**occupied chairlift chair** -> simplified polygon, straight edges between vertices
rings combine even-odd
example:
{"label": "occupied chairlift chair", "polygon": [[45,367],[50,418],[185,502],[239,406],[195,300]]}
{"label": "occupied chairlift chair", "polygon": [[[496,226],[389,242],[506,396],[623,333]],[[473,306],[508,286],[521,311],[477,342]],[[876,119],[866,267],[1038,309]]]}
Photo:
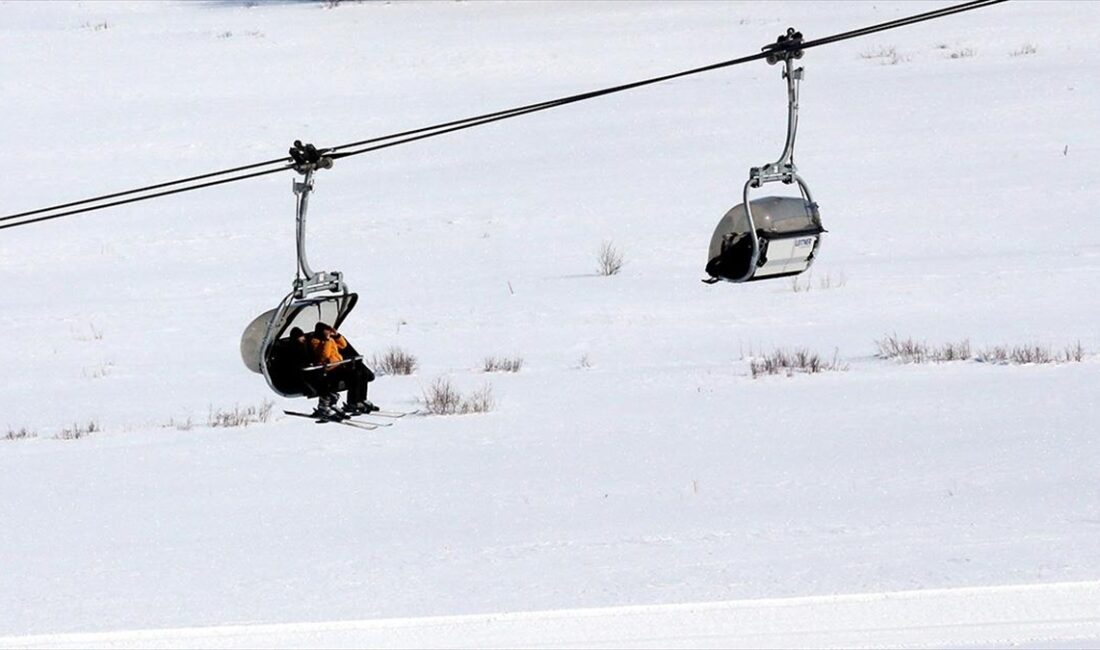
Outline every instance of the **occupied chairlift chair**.
{"label": "occupied chairlift chair", "polygon": [[[322,369],[318,366],[302,368],[303,356],[292,347],[299,344],[288,335],[295,326],[309,334],[317,322],[324,322],[338,329],[356,305],[359,296],[349,292],[340,272],[314,272],[308,264],[305,247],[306,219],[309,195],[313,188],[313,175],[316,170],[330,168],[333,161],[311,145],[303,145],[297,140],[290,152],[296,163],[294,169],[305,177],[302,181],[294,181],[293,190],[297,198],[296,220],[298,272],[291,291],[276,308],[261,314],[246,327],[241,340],[241,356],[248,370],[263,374],[272,390],[284,397],[318,397]],[[362,358],[350,344],[342,351],[348,363]],[[328,390],[345,390],[347,386],[330,386]]]}
{"label": "occupied chairlift chair", "polygon": [[[819,247],[823,229],[817,207],[805,182],[798,174],[793,160],[798,114],[798,84],[803,75],[803,68],[792,69],[792,60],[802,58],[802,35],[791,28],[773,44],[766,47],[768,64],[774,64],[782,60],[785,66],[783,74],[788,88],[788,125],[786,142],[782,154],[776,162],[750,169],[750,176],[743,189],[743,202],[729,210],[720,221],[712,236],[705,270],[709,277],[703,282],[714,283],[723,280],[735,283],[796,275],[803,272],[812,264]],[[801,197],[770,196],[750,201],[749,190],[777,180],[785,184],[797,183]]]}

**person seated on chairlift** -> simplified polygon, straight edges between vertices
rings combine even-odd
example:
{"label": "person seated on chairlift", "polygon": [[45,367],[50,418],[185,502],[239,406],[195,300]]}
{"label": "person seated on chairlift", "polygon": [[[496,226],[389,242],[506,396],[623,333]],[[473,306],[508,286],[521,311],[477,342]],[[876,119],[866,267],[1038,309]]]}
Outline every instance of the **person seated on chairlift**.
{"label": "person seated on chairlift", "polygon": [[340,351],[348,347],[347,340],[338,332],[326,323],[318,322],[309,343],[315,363],[324,366],[323,371],[326,384],[329,389],[326,393],[335,393],[331,389],[343,381],[347,388],[346,403],[343,410],[349,415],[369,413],[379,409],[367,400],[368,383],[375,378],[373,372],[358,359],[345,360]]}
{"label": "person seated on chairlift", "polygon": [[337,414],[335,408],[339,395],[329,390],[328,383],[321,368],[316,368],[313,351],[310,345],[309,336],[301,328],[293,327],[289,332],[287,352],[287,365],[300,371],[302,384],[306,387],[306,394],[315,394],[318,398],[318,404],[313,414],[318,417],[331,417]]}

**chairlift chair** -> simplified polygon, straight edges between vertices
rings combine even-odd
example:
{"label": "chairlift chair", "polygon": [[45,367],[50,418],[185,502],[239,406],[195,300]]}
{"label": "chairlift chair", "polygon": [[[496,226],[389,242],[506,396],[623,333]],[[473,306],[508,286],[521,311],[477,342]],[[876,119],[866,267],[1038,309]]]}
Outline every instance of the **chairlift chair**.
{"label": "chairlift chair", "polygon": [[[793,158],[798,116],[798,84],[803,76],[803,68],[794,69],[792,61],[802,57],[802,35],[791,28],[773,44],[766,47],[768,64],[784,61],[784,76],[788,91],[788,126],[785,146],[779,159],[762,167],[752,167],[742,194],[743,202],[730,209],[721,219],[712,236],[705,270],[709,277],[703,282],[714,283],[722,280],[736,283],[796,275],[808,269],[816,256],[824,232],[817,206],[806,183],[798,174]],[[750,190],[774,182],[797,185],[800,197],[769,196],[753,200],[749,198]]]}
{"label": "chairlift chair", "polygon": [[[313,174],[318,169],[331,167],[333,161],[311,145],[303,145],[297,140],[291,154],[297,171],[305,176],[302,181],[294,181],[293,190],[297,198],[296,216],[298,273],[294,281],[292,290],[277,306],[255,318],[244,330],[240,346],[242,359],[249,370],[263,375],[272,390],[284,397],[317,397],[317,382],[311,381],[311,373],[320,373],[320,368],[304,372],[293,346],[297,344],[288,334],[295,326],[308,333],[312,331],[316,323],[324,322],[338,329],[357,304],[358,295],[348,291],[341,272],[314,272],[308,263],[305,246],[306,219],[309,196],[313,189]],[[347,359],[359,358],[358,354],[350,345],[342,351]],[[335,386],[331,390],[345,390],[345,386]]]}

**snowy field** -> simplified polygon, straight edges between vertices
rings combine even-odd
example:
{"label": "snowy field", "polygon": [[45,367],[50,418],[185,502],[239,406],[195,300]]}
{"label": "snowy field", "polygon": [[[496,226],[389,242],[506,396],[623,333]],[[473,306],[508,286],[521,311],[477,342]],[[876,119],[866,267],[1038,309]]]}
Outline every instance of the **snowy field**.
{"label": "snowy field", "polygon": [[[1100,424],[1100,227],[1097,223],[1100,93],[1099,3],[1014,2],[807,52],[796,158],[829,230],[811,277],[739,285],[699,283],[713,226],[739,198],[748,168],[777,158],[785,129],[785,89],[777,67],[755,62],[337,162],[319,175],[311,203],[310,260],[316,269],[341,269],[362,299],[343,330],[368,356],[396,345],[419,358],[417,373],[375,381],[370,397],[387,408],[414,409],[437,377],[467,392],[490,386],[496,407],[484,415],[412,417],[373,432],[282,417],[281,409],[309,405],[275,398],[237,353],[242,328],[285,295],[295,274],[291,172],[0,232],[6,342],[0,353],[0,644],[62,645],[417,645],[794,645],[1100,644]],[[11,2],[0,6],[3,177],[9,181],[3,215],[280,156],[294,139],[334,145],[753,54],[791,25],[814,38],[943,6],[944,2],[590,3],[224,3]],[[877,342],[894,335],[939,345],[1082,347],[1081,361],[1024,365],[957,361],[911,365],[877,357]],[[778,349],[805,348],[844,369],[812,375],[751,377],[750,362]],[[891,610],[876,634],[871,610],[858,610],[841,637],[815,625],[839,602],[889,601],[898,592],[935,605]],[[811,608],[802,626],[764,615],[749,637],[732,612],[772,601]],[[665,637],[630,622],[608,637],[556,620],[619,615],[658,616]],[[212,414],[276,401],[270,421],[232,428],[207,426]],[[440,638],[383,633],[419,620],[459,622]],[[623,251],[625,268],[609,278],[594,272],[602,241]],[[520,373],[483,373],[487,356],[521,357]],[[170,628],[201,631],[143,638],[94,634]],[[727,636],[695,637],[700,607]],[[460,625],[511,619],[496,637]],[[242,642],[217,637],[225,628],[253,630]],[[69,441],[63,432],[93,424],[97,432]],[[335,627],[351,636],[308,636]]]}

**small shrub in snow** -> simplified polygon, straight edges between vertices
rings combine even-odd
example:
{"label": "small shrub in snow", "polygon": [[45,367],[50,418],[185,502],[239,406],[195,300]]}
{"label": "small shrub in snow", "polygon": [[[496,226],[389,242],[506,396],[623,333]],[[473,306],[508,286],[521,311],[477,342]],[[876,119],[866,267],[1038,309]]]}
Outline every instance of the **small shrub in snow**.
{"label": "small shrub in snow", "polygon": [[928,358],[928,347],[925,343],[915,341],[911,338],[901,339],[895,334],[884,339],[875,341],[878,350],[877,356],[886,359],[896,359],[904,363],[925,363]]}
{"label": "small shrub in snow", "polygon": [[864,51],[859,54],[860,58],[869,60],[878,59],[888,59],[897,55],[896,48],[891,47],[880,46],[874,49]]}
{"label": "small shrub in snow", "polygon": [[972,57],[976,55],[976,51],[972,48],[961,48],[953,51],[948,54],[948,58],[953,59],[957,59],[968,58]]}
{"label": "small shrub in snow", "polygon": [[501,357],[487,357],[483,363],[483,369],[485,373],[494,372],[509,372],[513,373],[518,372],[522,367],[524,362],[522,358],[516,357],[509,358]]}
{"label": "small shrub in snow", "polygon": [[958,343],[946,343],[939,346],[931,348],[931,360],[937,362],[944,362],[966,360],[971,357],[971,348],[968,340],[964,340]]}
{"label": "small shrub in snow", "polygon": [[437,415],[444,415],[478,413],[491,411],[495,403],[490,385],[486,385],[465,398],[446,378],[437,378],[424,393],[423,399],[428,412]]}
{"label": "small shrub in snow", "polygon": [[880,46],[880,47],[860,53],[860,57],[867,60],[877,60],[883,65],[896,65],[900,63],[908,61],[909,57],[899,54],[895,47],[886,47]]}
{"label": "small shrub in snow", "polygon": [[188,431],[192,429],[194,425],[192,417],[188,416],[186,420],[177,421],[173,418],[170,419],[168,423],[164,425],[164,428],[173,428],[182,431]]}
{"label": "small shrub in snow", "polygon": [[623,254],[615,248],[612,242],[606,241],[602,243],[600,251],[598,255],[598,273],[602,276],[610,276],[619,273],[623,265]]}
{"label": "small shrub in snow", "polygon": [[589,355],[586,353],[581,356],[578,362],[578,366],[582,369],[588,369],[592,367],[592,364]]}
{"label": "small shrub in snow", "polygon": [[1085,352],[1079,340],[1073,345],[1067,347],[1063,352],[1062,359],[1067,362],[1080,362],[1084,359]]}
{"label": "small shrub in snow", "polygon": [[447,379],[437,378],[424,393],[424,401],[427,411],[432,414],[441,415],[447,415],[457,413],[461,402],[461,395]]}
{"label": "small shrub in snow", "polygon": [[957,343],[947,343],[935,346],[908,338],[902,339],[895,334],[875,342],[878,349],[877,356],[886,359],[894,359],[904,363],[932,363],[965,360],[971,358],[971,348],[968,340],[964,340]]}
{"label": "small shrub in snow", "polygon": [[220,409],[210,408],[207,423],[209,427],[242,427],[257,423],[267,423],[270,419],[274,402],[266,400],[259,406],[251,406],[243,408],[236,406],[226,409]]}
{"label": "small shrub in snow", "polygon": [[1017,346],[992,346],[984,349],[977,354],[975,359],[982,362],[1006,365],[1010,364],[1016,365],[1063,363],[1078,362],[1082,361],[1085,355],[1083,347],[1078,343],[1067,347],[1060,352],[1053,352],[1050,347],[1037,344],[1032,344]]}
{"label": "small shrub in snow", "polygon": [[63,428],[54,438],[61,440],[73,440],[80,439],[88,435],[96,432],[100,430],[98,423],[93,420],[84,425],[74,424],[69,428]]}
{"label": "small shrub in snow", "polygon": [[1029,43],[1025,43],[1024,45],[1017,49],[1010,52],[1010,56],[1016,57],[1020,56],[1024,56],[1034,54],[1037,52],[1037,48],[1033,45]]}
{"label": "small shrub in snow", "polygon": [[37,432],[30,430],[24,427],[22,427],[17,430],[9,428],[6,433],[3,439],[8,440],[20,440],[24,439],[37,438],[38,436]]}
{"label": "small shrub in snow", "polygon": [[981,362],[1003,364],[1009,363],[1011,356],[1011,352],[1009,348],[1005,346],[990,346],[980,351],[976,356],[976,360]]}
{"label": "small shrub in snow", "polygon": [[413,374],[418,366],[418,361],[415,356],[398,347],[391,346],[387,351],[380,355],[376,355],[373,359],[373,367],[380,373],[386,375],[409,375]]}
{"label": "small shrub in snow", "polygon": [[1050,347],[1037,344],[1013,346],[989,346],[973,354],[968,340],[935,346],[908,338],[902,339],[895,334],[875,342],[878,348],[877,356],[886,359],[895,359],[904,363],[932,363],[969,360],[1006,365],[1041,364],[1075,362],[1081,362],[1086,354],[1079,341],[1056,354]]}
{"label": "small shrub in snow", "polygon": [[472,413],[483,413],[491,411],[495,404],[490,385],[486,385],[475,391],[468,397],[463,399],[458,411],[463,414]]}
{"label": "small shrub in snow", "polygon": [[784,374],[789,377],[796,373],[814,374],[826,371],[846,370],[848,368],[838,362],[836,353],[831,361],[823,361],[819,355],[803,349],[797,349],[792,351],[778,350],[758,358],[750,359],[750,370],[753,378],[757,378],[762,376]]}

